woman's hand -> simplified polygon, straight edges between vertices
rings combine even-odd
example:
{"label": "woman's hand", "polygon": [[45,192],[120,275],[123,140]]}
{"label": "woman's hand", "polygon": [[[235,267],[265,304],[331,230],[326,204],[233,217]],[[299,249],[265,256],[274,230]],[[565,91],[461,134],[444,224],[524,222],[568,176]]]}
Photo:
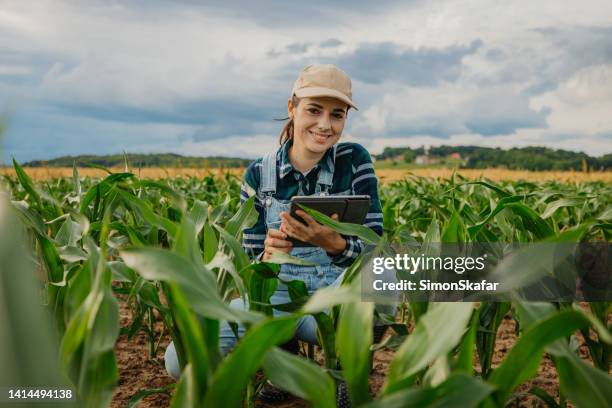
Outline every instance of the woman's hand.
{"label": "woman's hand", "polygon": [[289,254],[293,248],[291,241],[286,240],[287,234],[278,230],[274,229],[269,229],[267,233],[266,238],[264,242],[264,252],[262,258],[263,261],[269,260],[272,255],[272,252],[276,251],[280,251]]}
{"label": "woman's hand", "polygon": [[[301,210],[297,210],[296,214],[302,218],[308,225],[305,225],[291,216],[286,212],[281,212],[280,215],[282,221],[281,226],[281,231],[292,237],[319,247],[323,249],[334,256],[343,252],[346,246],[346,241],[342,236],[332,229],[326,226],[320,224],[309,215]],[[337,220],[339,215],[333,214],[331,218]]]}

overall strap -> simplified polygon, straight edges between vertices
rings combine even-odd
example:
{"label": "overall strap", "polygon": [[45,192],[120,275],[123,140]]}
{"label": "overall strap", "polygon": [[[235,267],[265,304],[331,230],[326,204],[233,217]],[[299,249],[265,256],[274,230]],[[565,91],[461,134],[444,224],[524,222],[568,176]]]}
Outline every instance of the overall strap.
{"label": "overall strap", "polygon": [[265,197],[265,204],[268,208],[271,204],[271,197],[275,194],[276,190],[276,151],[263,157],[261,171],[261,176],[260,191]]}
{"label": "overall strap", "polygon": [[321,168],[319,172],[317,181],[316,190],[315,194],[328,195],[332,185],[333,181],[333,173],[332,173],[325,169]]}

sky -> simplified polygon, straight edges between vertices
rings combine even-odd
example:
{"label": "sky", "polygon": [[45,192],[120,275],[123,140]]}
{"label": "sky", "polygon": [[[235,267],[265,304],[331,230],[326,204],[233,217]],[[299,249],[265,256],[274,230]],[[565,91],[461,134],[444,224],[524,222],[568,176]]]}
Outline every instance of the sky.
{"label": "sky", "polygon": [[350,111],[342,140],[357,142],[377,154],[386,146],[478,145],[504,148],[534,145],[585,152],[597,156],[612,152],[612,4],[610,0],[492,2],[488,0],[394,1],[312,1],[298,3],[278,0],[242,1],[39,1],[0,0],[0,112],[7,124],[0,153],[0,161],[46,159],[64,155],[134,152],[169,152],[199,156],[219,155],[254,158],[276,149],[282,122],[293,83],[302,67],[317,63],[334,63],[348,73],[353,81],[353,99],[360,111]]}

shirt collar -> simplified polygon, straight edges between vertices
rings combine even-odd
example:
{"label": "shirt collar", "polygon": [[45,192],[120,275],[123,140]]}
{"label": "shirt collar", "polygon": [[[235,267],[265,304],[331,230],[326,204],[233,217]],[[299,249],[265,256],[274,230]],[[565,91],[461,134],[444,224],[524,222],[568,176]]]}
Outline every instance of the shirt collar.
{"label": "shirt collar", "polygon": [[[293,140],[289,139],[283,144],[279,150],[280,156],[280,169],[279,173],[281,178],[283,178],[289,174],[294,168],[290,162],[289,157],[289,148],[291,147]],[[325,152],[325,154],[315,167],[319,167],[324,169],[328,171],[333,174],[335,169],[335,159],[336,155],[337,145],[335,144],[329,149]]]}

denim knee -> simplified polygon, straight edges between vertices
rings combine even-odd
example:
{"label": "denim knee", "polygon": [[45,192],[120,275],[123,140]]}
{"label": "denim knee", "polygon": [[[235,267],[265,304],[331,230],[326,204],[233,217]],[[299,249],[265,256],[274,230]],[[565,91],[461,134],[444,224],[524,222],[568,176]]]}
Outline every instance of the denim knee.
{"label": "denim knee", "polygon": [[[180,375],[180,369],[176,349],[172,341],[168,346],[165,352],[164,359],[165,367],[168,374],[175,379],[179,379]],[[222,321],[220,325],[220,348],[224,355],[228,353],[236,344],[237,340],[230,326],[226,321]],[[230,306],[234,308],[244,309],[245,307],[243,300],[239,298],[231,301]],[[238,323],[238,331],[240,338],[244,335],[245,330],[242,324]]]}
{"label": "denim knee", "polygon": [[168,346],[165,352],[164,358],[165,366],[167,373],[172,377],[178,380],[180,376],[180,369],[177,355],[175,347],[172,341]]}

